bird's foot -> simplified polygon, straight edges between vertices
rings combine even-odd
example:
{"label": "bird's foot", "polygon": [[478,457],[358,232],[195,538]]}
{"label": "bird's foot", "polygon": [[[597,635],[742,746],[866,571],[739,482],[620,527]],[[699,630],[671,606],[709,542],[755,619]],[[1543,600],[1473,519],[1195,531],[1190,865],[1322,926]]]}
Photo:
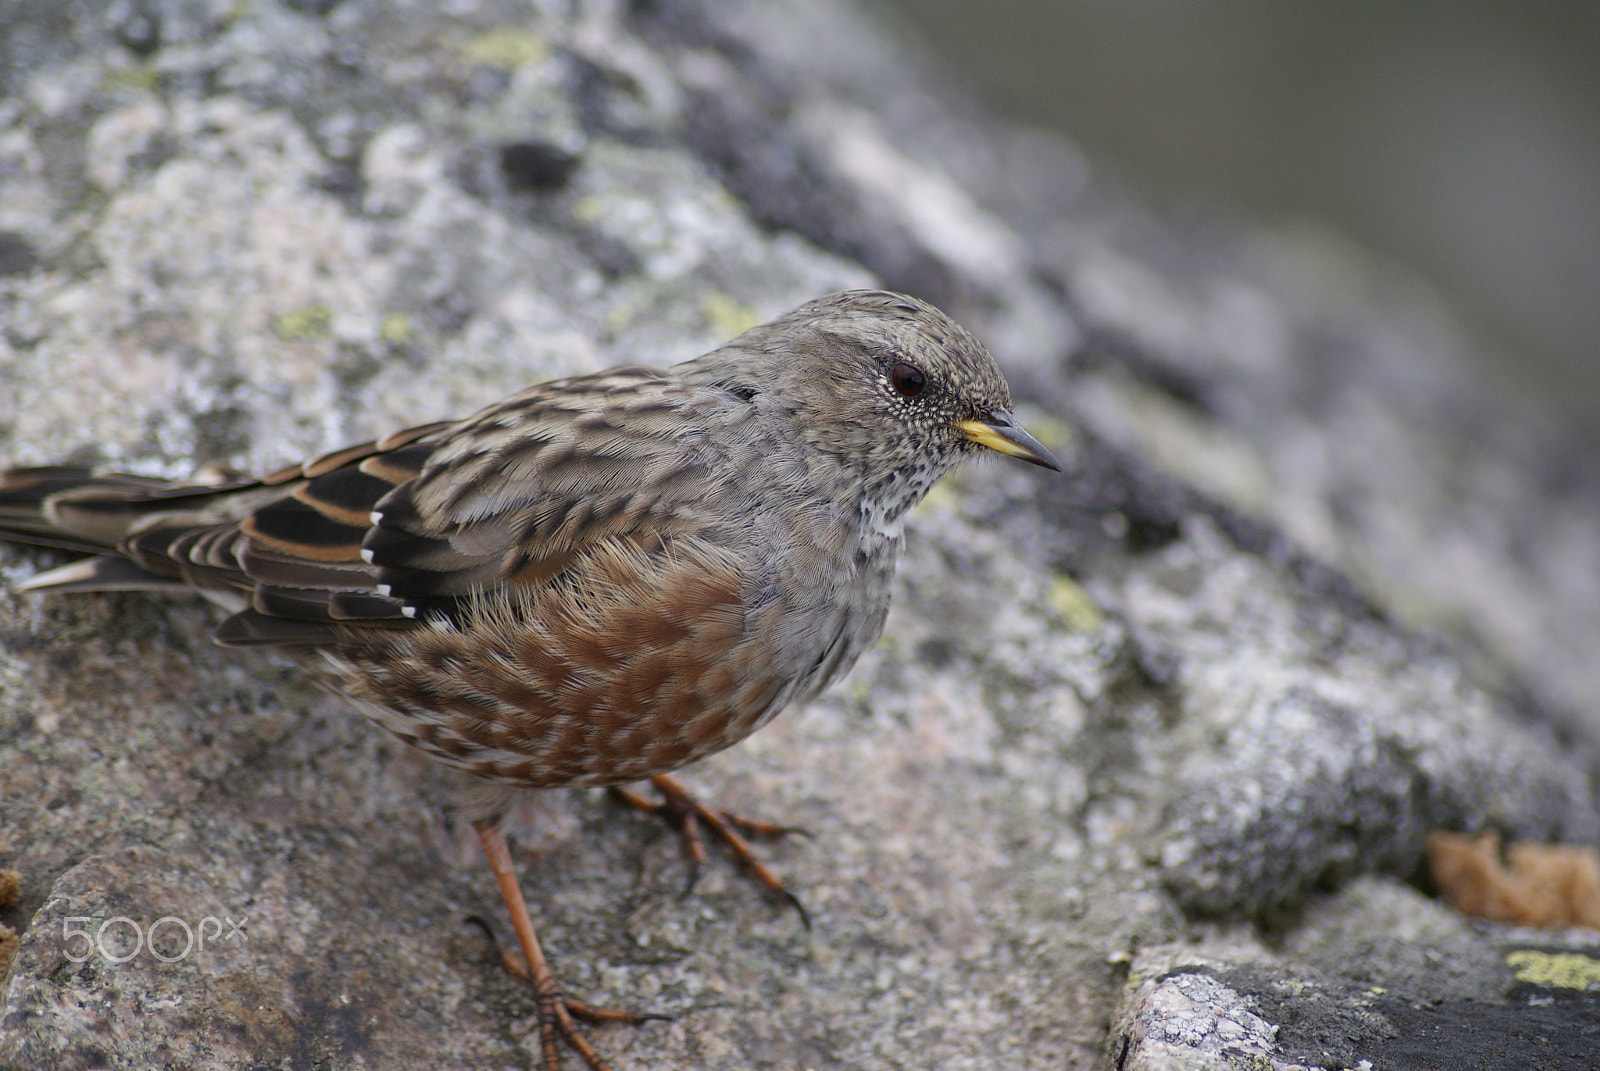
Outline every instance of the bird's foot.
{"label": "bird's foot", "polygon": [[592,1024],[615,1023],[635,1025],[654,1020],[670,1020],[670,1016],[594,1006],[565,994],[549,968],[533,930],[510,861],[504,838],[492,824],[484,823],[477,828],[517,933],[520,952],[501,945],[492,928],[480,918],[474,918],[495,944],[505,969],[534,988],[538,1013],[541,1055],[544,1071],[560,1071],[559,1042],[563,1041],[582,1057],[590,1071],[612,1071],[576,1022],[580,1019]]}
{"label": "bird's foot", "polygon": [[708,807],[699,801],[670,775],[660,775],[649,779],[661,798],[650,800],[626,788],[614,785],[609,791],[619,801],[643,813],[660,818],[676,829],[682,839],[684,852],[691,864],[691,875],[685,894],[691,891],[707,861],[701,825],[726,845],[748,872],[768,890],[786,900],[798,913],[806,929],[812,928],[809,915],[802,903],[756,855],[746,836],[772,838],[796,834],[807,835],[803,829],[763,821]]}

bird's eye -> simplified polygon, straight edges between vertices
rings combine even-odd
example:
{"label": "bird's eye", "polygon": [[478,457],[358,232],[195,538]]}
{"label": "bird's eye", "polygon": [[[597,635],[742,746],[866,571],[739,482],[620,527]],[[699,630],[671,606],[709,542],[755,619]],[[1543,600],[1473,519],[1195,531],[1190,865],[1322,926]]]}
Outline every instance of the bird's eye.
{"label": "bird's eye", "polygon": [[926,376],[917,368],[906,362],[899,362],[892,367],[890,375],[891,384],[897,393],[906,398],[915,397],[923,391],[927,383]]}

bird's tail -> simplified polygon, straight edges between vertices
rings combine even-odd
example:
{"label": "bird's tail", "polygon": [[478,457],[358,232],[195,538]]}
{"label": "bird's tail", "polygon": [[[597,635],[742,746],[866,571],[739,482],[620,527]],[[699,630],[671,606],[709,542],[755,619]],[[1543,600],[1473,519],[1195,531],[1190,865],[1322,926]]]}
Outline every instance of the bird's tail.
{"label": "bird's tail", "polygon": [[381,439],[342,448],[256,479],[221,466],[207,466],[189,481],[172,481],[65,465],[0,470],[0,539],[93,555],[28,579],[18,590],[82,591],[194,589],[235,613],[216,635],[224,643],[303,643],[325,641],[337,621],[410,623],[406,606],[379,589],[376,569],[361,553],[374,506],[386,493],[418,475],[436,446],[431,437],[454,426],[454,422],[439,422],[403,430]]}
{"label": "bird's tail", "polygon": [[169,566],[128,551],[129,538],[156,527],[192,527],[228,521],[247,512],[261,495],[262,483],[226,470],[207,470],[191,481],[172,481],[73,466],[59,465],[12,469],[0,472],[0,539],[93,555],[88,559],[42,573],[19,586],[19,590],[170,590],[184,587],[183,579]]}

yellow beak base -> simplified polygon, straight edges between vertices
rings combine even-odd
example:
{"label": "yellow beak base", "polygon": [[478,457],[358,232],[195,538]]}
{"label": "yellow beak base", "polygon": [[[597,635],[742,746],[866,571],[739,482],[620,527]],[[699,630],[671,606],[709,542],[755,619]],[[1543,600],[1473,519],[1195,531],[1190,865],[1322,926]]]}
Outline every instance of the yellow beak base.
{"label": "yellow beak base", "polygon": [[1008,412],[997,411],[991,415],[991,421],[969,420],[960,421],[955,424],[956,429],[969,440],[996,451],[1056,471],[1061,471],[1061,466],[1051,452],[1015,423]]}

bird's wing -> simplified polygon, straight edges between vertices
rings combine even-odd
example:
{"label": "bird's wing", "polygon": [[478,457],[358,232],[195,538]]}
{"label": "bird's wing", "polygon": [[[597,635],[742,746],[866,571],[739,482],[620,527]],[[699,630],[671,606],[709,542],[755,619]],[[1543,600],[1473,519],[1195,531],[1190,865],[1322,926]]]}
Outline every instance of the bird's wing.
{"label": "bird's wing", "polygon": [[453,616],[479,593],[506,587],[534,592],[558,579],[576,590],[589,584],[664,583],[679,572],[713,569],[736,584],[738,566],[720,559],[706,537],[715,522],[706,470],[712,450],[685,430],[685,391],[660,368],[626,368],[529,389],[458,424],[431,424],[333,452],[254,481],[229,473],[184,484],[71,468],[14,470],[0,478],[0,534],[103,555],[33,578],[30,589],[91,590],[184,587],[232,593],[237,613],[217,630],[225,644],[322,643],[349,627],[405,628],[433,615]]}
{"label": "bird's wing", "polygon": [[590,573],[646,566],[634,553],[597,552],[612,540],[628,539],[632,550],[659,554],[667,538],[698,526],[686,487],[681,406],[685,393],[659,368],[625,368],[530,388],[448,429],[419,438],[396,450],[336,458],[286,496],[243,517],[232,553],[253,585],[251,610],[223,627],[224,642],[280,642],[281,628],[265,620],[393,627],[436,616],[457,617],[479,594],[508,587],[536,590],[560,576],[577,585]]}
{"label": "bird's wing", "polygon": [[502,585],[538,589],[600,545],[623,539],[642,552],[655,554],[674,538],[700,536],[716,524],[712,501],[718,484],[713,447],[696,439],[697,421],[685,417],[691,394],[659,369],[627,368],[564,382],[558,390],[531,389],[477,415],[442,441],[419,476],[388,493],[374,506],[371,530],[364,537],[363,558],[378,569],[379,588],[421,613],[479,591]]}

